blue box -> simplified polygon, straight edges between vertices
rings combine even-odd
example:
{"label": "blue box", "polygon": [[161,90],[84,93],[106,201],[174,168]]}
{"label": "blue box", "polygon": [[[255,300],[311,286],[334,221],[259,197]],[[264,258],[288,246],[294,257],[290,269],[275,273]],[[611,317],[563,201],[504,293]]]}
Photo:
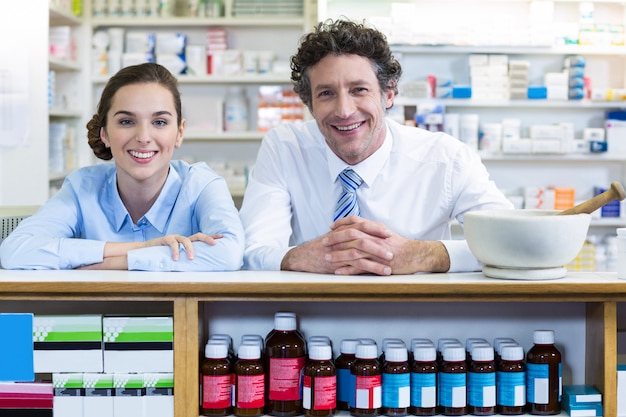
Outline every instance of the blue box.
{"label": "blue box", "polygon": [[471,98],[472,94],[472,91],[471,86],[461,85],[456,85],[452,87],[452,98]]}
{"label": "blue box", "polygon": [[528,99],[547,99],[547,87],[545,86],[529,86],[527,90],[527,95]]}
{"label": "blue box", "polygon": [[0,334],[2,334],[5,340],[0,345],[0,381],[15,382],[33,382],[35,378],[34,367],[34,349],[32,333],[33,321],[33,314],[23,313],[17,314],[5,313],[0,315]]}

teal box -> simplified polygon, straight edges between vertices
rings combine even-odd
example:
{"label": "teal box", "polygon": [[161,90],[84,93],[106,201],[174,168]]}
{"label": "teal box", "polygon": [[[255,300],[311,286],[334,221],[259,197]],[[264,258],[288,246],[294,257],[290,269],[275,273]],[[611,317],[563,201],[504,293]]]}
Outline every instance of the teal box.
{"label": "teal box", "polygon": [[34,348],[32,334],[33,318],[33,314],[22,313],[18,314],[6,313],[0,315],[0,332],[3,336],[2,344],[0,342],[0,381],[15,382],[33,382],[35,378],[34,365]]}
{"label": "teal box", "polygon": [[589,403],[602,403],[602,394],[592,385],[569,385],[565,386],[564,385],[563,402],[570,404]]}

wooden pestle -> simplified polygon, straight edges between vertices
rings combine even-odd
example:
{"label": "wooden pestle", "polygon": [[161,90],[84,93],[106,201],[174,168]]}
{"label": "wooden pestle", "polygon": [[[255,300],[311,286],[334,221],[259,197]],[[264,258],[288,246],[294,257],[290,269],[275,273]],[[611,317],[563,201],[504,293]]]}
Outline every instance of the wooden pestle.
{"label": "wooden pestle", "polygon": [[585,213],[590,214],[599,208],[614,200],[622,201],[626,197],[626,193],[623,186],[617,182],[612,182],[609,189],[602,193],[588,200],[573,207],[557,213],[559,215],[567,215]]}

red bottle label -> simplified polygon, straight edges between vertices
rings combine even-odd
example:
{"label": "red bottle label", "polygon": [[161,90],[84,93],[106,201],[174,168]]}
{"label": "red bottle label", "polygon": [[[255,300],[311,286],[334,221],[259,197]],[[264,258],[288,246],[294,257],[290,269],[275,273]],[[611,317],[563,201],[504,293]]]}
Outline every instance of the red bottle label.
{"label": "red bottle label", "polygon": [[305,363],[305,357],[300,357],[296,358],[270,358],[269,381],[269,400],[290,401],[299,400],[301,389],[301,373]]}
{"label": "red bottle label", "polygon": [[[313,378],[309,376],[304,376],[303,401],[303,405],[305,409],[322,410],[331,410],[336,408],[336,401],[337,381],[336,376],[322,376]],[[312,388],[312,382],[314,382],[313,386]]]}
{"label": "red bottle label", "polygon": [[204,408],[228,408],[231,404],[231,383],[232,379],[231,375],[209,376],[204,374],[203,379],[202,406]]}
{"label": "red bottle label", "polygon": [[251,375],[247,376],[237,376],[236,399],[236,407],[241,408],[259,408],[264,407],[265,383],[265,379],[264,375]]}
{"label": "red bottle label", "polygon": [[377,375],[375,376],[356,376],[356,408],[367,409],[371,409],[380,408],[382,404],[382,375]]}

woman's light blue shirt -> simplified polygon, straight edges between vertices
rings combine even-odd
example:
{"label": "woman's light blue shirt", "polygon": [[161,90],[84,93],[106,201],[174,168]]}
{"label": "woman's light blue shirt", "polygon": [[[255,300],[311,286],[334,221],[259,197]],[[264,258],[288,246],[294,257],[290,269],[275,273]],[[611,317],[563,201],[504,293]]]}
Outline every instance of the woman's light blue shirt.
{"label": "woman's light blue shirt", "polygon": [[67,177],[60,191],[44,204],[36,214],[23,220],[13,232],[0,244],[0,264],[7,269],[70,269],[103,261],[105,242],[140,242],[170,234],[189,236],[199,232],[209,235],[220,233],[224,236],[213,246],[203,242],[194,242],[195,259],[189,261],[182,247],[179,261],[173,261],[170,246],[158,246],[128,251],[128,269],[151,271],[212,271],[235,270],[241,267],[245,243],[243,229],[235,206],[225,181],[204,163],[189,164],[183,161],[172,161],[166,182],[158,198],[148,212],[134,224],[118,193],[115,164],[100,164],[76,170]]}

